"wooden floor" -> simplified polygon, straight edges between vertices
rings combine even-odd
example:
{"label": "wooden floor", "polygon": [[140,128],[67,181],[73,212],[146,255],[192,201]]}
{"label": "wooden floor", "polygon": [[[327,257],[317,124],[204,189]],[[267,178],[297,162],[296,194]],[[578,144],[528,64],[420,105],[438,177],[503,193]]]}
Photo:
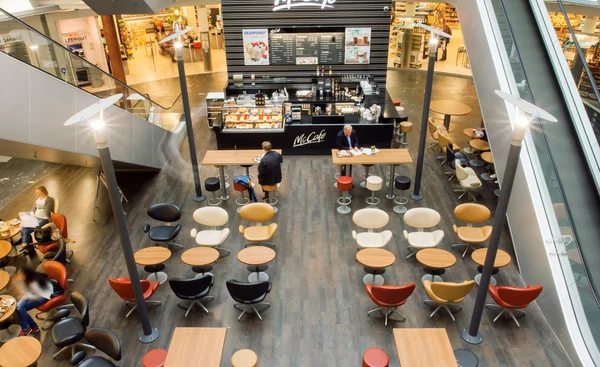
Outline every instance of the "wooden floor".
{"label": "wooden floor", "polygon": [[[75,252],[68,274],[75,279],[72,288],[83,293],[91,303],[91,326],[110,328],[122,339],[123,353],[122,366],[140,366],[141,357],[151,348],[167,348],[175,326],[228,327],[222,366],[229,366],[229,358],[236,349],[249,348],[257,352],[260,366],[319,366],[359,366],[363,352],[372,346],[384,349],[391,357],[391,366],[399,366],[392,331],[392,327],[442,327],[447,329],[453,349],[468,348],[480,358],[480,366],[567,366],[571,365],[558,340],[535,305],[530,306],[519,330],[508,320],[491,325],[496,312],[485,310],[481,327],[485,340],[480,346],[470,346],[460,339],[460,330],[468,326],[475,298],[475,289],[464,301],[462,311],[456,314],[456,323],[442,313],[428,319],[432,309],[422,303],[427,297],[420,280],[424,272],[414,258],[406,260],[406,242],[402,235],[404,225],[401,217],[392,212],[393,204],[379,191],[380,207],[391,214],[389,228],[395,236],[387,248],[396,255],[397,261],[384,275],[387,284],[417,283],[417,289],[400,311],[408,317],[406,323],[393,322],[386,329],[381,318],[367,316],[367,311],[375,307],[364,291],[363,268],[355,261],[356,247],[350,233],[355,228],[350,216],[339,215],[335,210],[338,193],[333,186],[335,170],[329,157],[284,157],[284,179],[278,194],[280,212],[275,216],[280,230],[275,237],[277,256],[268,270],[273,286],[267,300],[272,305],[263,314],[263,324],[255,316],[245,316],[240,324],[236,321],[238,314],[224,284],[227,279],[247,280],[248,271],[235,257],[245,242],[235,229],[240,223],[232,198],[223,206],[229,212],[231,233],[224,245],[233,254],[218,261],[213,271],[217,279],[211,293],[216,299],[209,304],[210,315],[195,310],[186,321],[167,283],[160,287],[154,298],[164,303],[150,310],[151,323],[161,331],[161,337],[151,345],[140,344],[136,339],[141,329],[135,316],[125,320],[126,306],[110,288],[106,278],[127,274],[105,190],[101,190],[100,211],[96,212],[97,223],[92,220],[96,169],[64,166],[40,181],[61,200],[61,211],[68,217],[70,237],[79,241],[71,247]],[[195,245],[188,232],[194,227],[192,212],[201,205],[192,201],[192,179],[185,143],[181,154],[173,156],[166,168],[157,174],[121,173],[117,178],[130,202],[125,207],[134,250],[152,245],[141,229],[148,220],[145,209],[152,203],[167,202],[178,204],[183,211],[182,230],[178,240],[188,249]],[[420,202],[409,202],[408,207],[431,207],[440,212],[442,219],[440,227],[446,233],[440,248],[449,249],[457,240],[452,230],[454,207],[458,204],[457,197],[435,158],[436,152],[427,151],[422,192],[426,198]],[[452,98],[476,106],[472,116],[455,121],[466,126],[478,126],[480,119],[471,79],[436,79],[438,98]],[[420,109],[414,106],[422,96],[423,75],[411,73],[410,89],[398,84],[390,90],[392,97],[402,99],[413,122],[418,120]],[[477,266],[468,258],[459,261],[443,276],[446,281],[460,281],[474,278]],[[69,366],[67,358],[52,362],[52,354],[57,351],[48,332],[42,332],[41,337],[44,351],[39,366]],[[9,218],[30,207],[33,195],[27,192],[18,196],[0,211],[0,217]],[[195,274],[179,259],[182,251],[172,248],[173,256],[166,264],[169,277],[190,277]],[[196,123],[196,137],[200,159],[206,149],[214,149],[216,144],[204,121]],[[515,261],[496,276],[501,285],[522,285]],[[352,211],[365,207],[366,190],[356,187],[353,192]],[[493,185],[482,190],[478,201],[493,208],[496,202]],[[410,152],[415,161],[419,128],[411,134]],[[202,167],[200,175],[204,178],[218,174],[214,167]],[[500,247],[513,254],[507,230]],[[465,147],[466,139],[458,126],[455,135],[461,146]],[[414,167],[402,167],[400,173],[414,177]],[[387,171],[387,167],[378,167],[371,173],[383,176]],[[240,168],[227,169],[230,176],[243,172]],[[354,179],[358,181],[362,168],[354,167]],[[147,276],[140,266],[139,275]]]}

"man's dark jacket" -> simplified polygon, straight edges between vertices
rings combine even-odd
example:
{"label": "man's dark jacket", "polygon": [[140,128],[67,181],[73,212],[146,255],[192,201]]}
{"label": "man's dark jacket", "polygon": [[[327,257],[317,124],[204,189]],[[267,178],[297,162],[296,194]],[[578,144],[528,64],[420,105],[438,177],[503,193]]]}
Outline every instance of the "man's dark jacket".
{"label": "man's dark jacket", "polygon": [[281,182],[282,180],[281,164],[283,161],[282,156],[278,152],[274,151],[269,151],[262,158],[258,168],[258,177],[260,185],[275,185]]}

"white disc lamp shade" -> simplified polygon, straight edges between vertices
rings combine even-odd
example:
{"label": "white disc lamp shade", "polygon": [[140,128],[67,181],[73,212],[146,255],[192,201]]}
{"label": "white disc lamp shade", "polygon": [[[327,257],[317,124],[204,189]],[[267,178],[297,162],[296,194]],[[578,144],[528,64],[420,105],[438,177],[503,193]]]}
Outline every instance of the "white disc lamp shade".
{"label": "white disc lamp shade", "polygon": [[127,98],[127,100],[131,100],[136,101],[141,100],[145,100],[147,99],[143,96],[137,93],[136,93],[129,95]]}
{"label": "white disc lamp shade", "polygon": [[500,90],[495,90],[495,93],[504,100],[520,109],[522,111],[536,118],[542,119],[551,122],[557,122],[558,120],[552,115],[544,110],[521,98]]}
{"label": "white disc lamp shade", "polygon": [[87,121],[91,117],[95,116],[118,101],[122,98],[123,94],[117,94],[101,100],[95,103],[74,115],[65,122],[63,126],[69,126],[83,121]]}
{"label": "white disc lamp shade", "polygon": [[422,23],[417,23],[416,26],[424,29],[439,36],[441,36],[447,38],[452,38],[452,36],[451,35],[446,33],[441,30]]}
{"label": "white disc lamp shade", "polygon": [[188,26],[188,27],[165,38],[160,41],[159,44],[172,41],[187,33],[193,29],[193,27]]}

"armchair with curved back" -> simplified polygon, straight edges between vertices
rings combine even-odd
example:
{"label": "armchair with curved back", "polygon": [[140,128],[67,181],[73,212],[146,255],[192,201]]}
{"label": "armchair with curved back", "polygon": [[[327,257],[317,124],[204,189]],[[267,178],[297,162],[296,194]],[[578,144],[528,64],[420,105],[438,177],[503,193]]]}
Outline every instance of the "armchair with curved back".
{"label": "armchair with curved back", "polygon": [[416,228],[417,232],[409,232],[406,230],[403,231],[404,235],[408,242],[408,247],[409,251],[413,251],[406,257],[407,259],[415,255],[417,251],[426,248],[438,247],[444,236],[444,232],[441,230],[436,230],[429,232],[423,230],[435,227],[441,222],[441,215],[436,211],[429,208],[412,208],[406,212],[403,218],[406,225]]}
{"label": "armchair with curved back", "polygon": [[192,309],[196,306],[200,306],[208,315],[209,311],[200,301],[203,300],[209,301],[215,298],[212,296],[207,296],[214,283],[214,277],[211,273],[197,278],[186,279],[174,278],[169,280],[169,285],[176,296],[185,301],[179,303],[178,307],[186,309],[185,318],[187,318]]}
{"label": "armchair with curved back", "polygon": [[[526,308],[529,304],[535,300],[543,290],[543,286],[541,285],[534,286],[530,285],[524,288],[512,286],[499,286],[489,285],[488,290],[496,304],[486,304],[486,308],[498,308],[502,310],[493,320],[494,324],[501,316],[507,313],[520,329],[520,325],[516,318],[527,314],[522,309]],[[518,316],[514,316],[514,312],[519,312]]]}
{"label": "armchair with curved back", "polygon": [[374,229],[379,229],[385,227],[389,221],[389,214],[382,210],[375,208],[365,208],[355,212],[352,218],[354,223],[359,227],[367,229],[367,232],[357,233],[356,231],[352,231],[352,238],[357,241],[359,249],[366,248],[380,248],[386,246],[392,238],[392,233],[389,229],[381,232],[374,232]]}
{"label": "armchair with curved back", "polygon": [[[270,306],[270,304],[264,301],[271,289],[272,284],[268,281],[261,281],[249,283],[247,282],[240,282],[236,280],[228,280],[226,284],[228,291],[233,299],[237,302],[233,307],[243,312],[238,316],[238,323],[245,313],[251,310],[258,316],[260,321],[262,322],[262,317],[256,308],[259,305]],[[245,308],[240,309],[241,305]]]}
{"label": "armchair with curved back", "polygon": [[[136,301],[131,281],[129,278],[123,277],[117,278],[109,278],[108,280],[111,287],[125,302],[127,306],[133,306],[130,311],[126,315],[127,319],[137,308]],[[160,305],[162,301],[152,300],[148,299],[155,293],[159,286],[159,282],[151,282],[143,278],[140,282],[143,294],[143,297],[146,304]]]}
{"label": "armchair with curved back", "polygon": [[36,318],[41,320],[40,315],[45,313],[46,315],[42,324],[41,329],[46,330],[44,327],[47,322],[53,319],[58,309],[66,302],[68,296],[67,294],[69,286],[68,284],[67,271],[64,265],[56,261],[47,261],[42,264],[43,271],[49,278],[57,282],[57,284],[65,291],[61,294],[56,295],[41,305],[36,308],[40,313],[36,314]]}
{"label": "armchair with curved back", "polygon": [[263,227],[263,223],[272,219],[276,213],[271,205],[264,203],[251,203],[244,206],[240,209],[240,214],[241,218],[247,221],[256,223],[256,225],[245,227],[242,225],[239,226],[239,231],[249,243],[244,246],[245,247],[252,245],[262,245],[274,248],[275,244],[267,241],[271,241],[277,231],[278,226],[275,222]]}
{"label": "armchair with curved back", "polygon": [[161,203],[150,205],[147,210],[147,215],[153,219],[164,223],[165,224],[152,227],[150,224],[145,224],[143,227],[144,232],[148,234],[149,239],[157,244],[162,244],[162,243],[183,248],[183,245],[173,242],[182,229],[181,224],[172,225],[172,223],[178,221],[181,217],[181,210],[175,204]]}
{"label": "armchair with curved back", "polygon": [[227,211],[220,207],[212,206],[200,208],[194,211],[193,218],[195,222],[201,225],[211,227],[211,229],[198,231],[195,227],[191,231],[191,235],[195,240],[196,244],[200,246],[205,246],[212,247],[220,251],[224,251],[226,256],[230,254],[230,251],[221,247],[221,246],[230,234],[230,228],[217,229],[217,227],[221,227],[227,225],[229,218]]}
{"label": "armchair with curved back", "polygon": [[[121,361],[121,344],[120,340],[116,334],[110,330],[102,328],[90,328],[85,333],[85,338],[89,343],[90,345],[103,352],[115,361]],[[101,356],[93,356],[86,359],[86,355],[84,351],[79,351],[74,354],[71,359],[71,365],[77,365],[80,367],[116,367],[116,365],[111,361]]]}
{"label": "armchair with curved back", "polygon": [[454,223],[453,228],[458,237],[463,243],[457,244],[453,244],[452,247],[465,246],[465,250],[462,255],[463,260],[469,249],[474,250],[476,246],[481,245],[490,238],[492,230],[492,226],[473,227],[473,223],[481,223],[487,221],[491,215],[491,211],[486,207],[480,204],[472,203],[465,203],[457,206],[454,211],[454,214],[457,220],[466,223],[466,226],[458,226]]}
{"label": "armchair with curved back", "polygon": [[432,318],[441,308],[445,309],[455,323],[455,319],[452,312],[448,306],[456,306],[459,310],[463,307],[458,306],[471,291],[475,284],[475,280],[463,281],[462,283],[446,282],[432,282],[426,279],[423,283],[427,294],[432,299],[428,300],[425,300],[425,304],[438,307],[432,312],[429,318]]}
{"label": "armchair with curved back", "polygon": [[405,304],[406,301],[415,289],[415,283],[409,283],[401,286],[395,285],[384,285],[378,286],[371,284],[366,284],[366,290],[369,297],[378,307],[368,312],[369,317],[373,312],[382,311],[385,317],[385,326],[387,326],[389,316],[394,313],[402,317],[401,323],[402,322],[406,321],[406,317],[401,313],[397,311],[397,308]]}
{"label": "armchair with curved back", "polygon": [[435,159],[442,160],[441,165],[442,167],[447,160],[447,151],[449,146],[453,152],[460,152],[461,149],[450,136],[445,133],[438,133],[438,140],[440,147],[440,155]]}
{"label": "armchair with curved back", "polygon": [[477,201],[472,191],[478,189],[482,187],[482,183],[473,169],[469,167],[462,167],[460,162],[457,158],[455,161],[456,176],[459,183],[462,188],[454,191],[457,192],[462,192],[458,199],[462,199],[462,197],[467,195],[472,197],[473,201]]}
{"label": "armchair with curved back", "polygon": [[[430,137],[435,141],[429,145],[428,148],[429,149],[436,147],[440,148],[439,139],[439,133],[440,127],[435,124],[434,119],[433,117],[429,117],[428,122],[428,131],[430,135]],[[445,131],[445,129],[442,130]]]}
{"label": "armchair with curved back", "polygon": [[443,174],[452,176],[447,181],[452,181],[456,176],[456,170],[455,161],[458,159],[461,163],[461,165],[467,167],[469,162],[466,156],[461,152],[454,152],[450,143],[446,147],[446,161],[448,165],[452,170]]}
{"label": "armchair with curved back", "polygon": [[71,294],[71,299],[75,308],[79,313],[78,317],[73,316],[62,319],[55,324],[52,329],[52,338],[53,342],[60,350],[53,355],[53,359],[56,359],[58,355],[69,349],[71,350],[71,355],[74,355],[76,347],[79,346],[87,347],[95,350],[95,347],[81,342],[85,336],[86,330],[90,323],[89,308],[89,304],[86,298],[80,293],[74,290]]}
{"label": "armchair with curved back", "polygon": [[[66,217],[62,214],[58,213],[51,213],[51,222],[55,224],[60,231],[63,238],[68,238],[68,230],[67,221]],[[60,246],[58,242],[52,242],[54,243],[40,244],[36,244],[37,249],[44,254],[58,251]],[[52,254],[48,256],[54,256]]]}

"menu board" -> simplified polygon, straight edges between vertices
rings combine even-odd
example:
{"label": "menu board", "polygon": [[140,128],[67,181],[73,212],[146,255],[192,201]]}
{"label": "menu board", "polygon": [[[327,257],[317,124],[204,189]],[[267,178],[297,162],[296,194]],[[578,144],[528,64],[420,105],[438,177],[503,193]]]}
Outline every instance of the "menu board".
{"label": "menu board", "polygon": [[269,39],[270,65],[321,65],[344,64],[344,57],[345,47],[344,43],[345,35],[343,32],[305,33],[276,33],[271,31]]}

